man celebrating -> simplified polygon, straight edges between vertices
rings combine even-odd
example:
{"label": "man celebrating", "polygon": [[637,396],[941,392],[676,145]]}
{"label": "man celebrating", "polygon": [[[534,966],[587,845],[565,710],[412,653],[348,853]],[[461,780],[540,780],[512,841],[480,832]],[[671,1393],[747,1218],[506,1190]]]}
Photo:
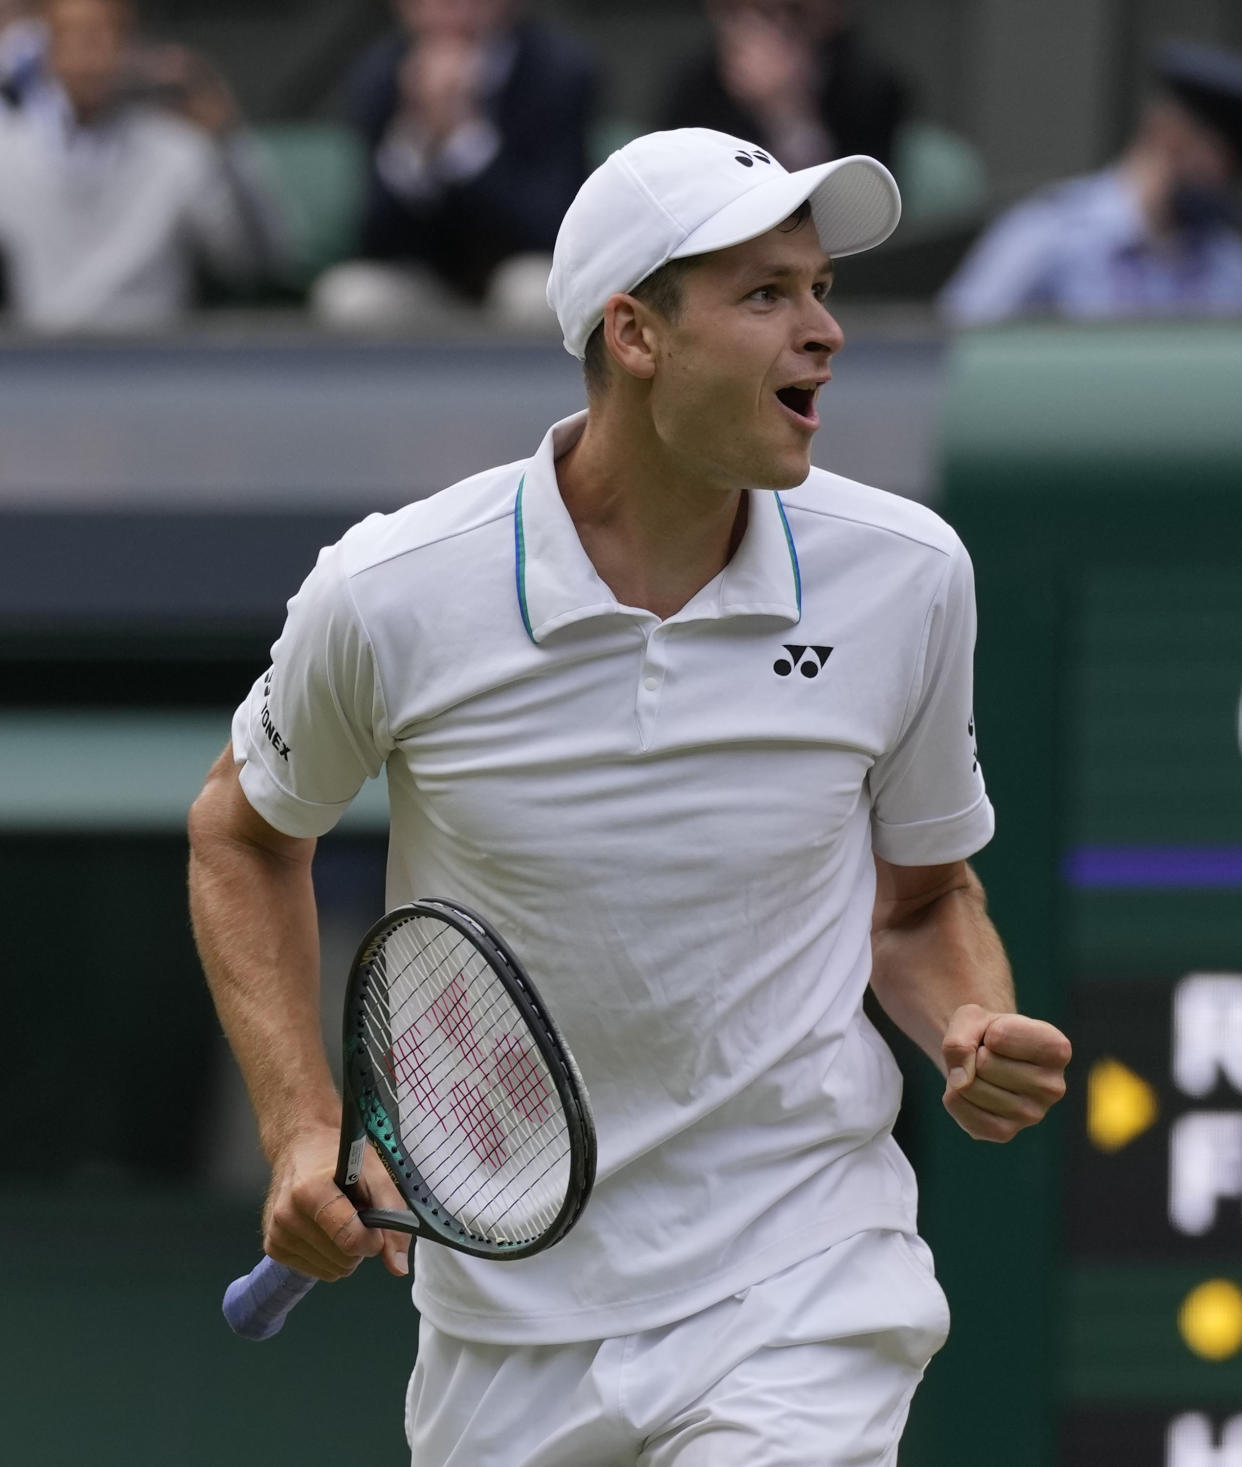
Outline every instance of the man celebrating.
{"label": "man celebrating", "polygon": [[[333,1181],[339,1109],[319,1040],[311,853],[365,779],[386,768],[392,809],[388,902],[441,893],[474,905],[514,939],[583,1069],[601,1145],[596,1192],[576,1231],[549,1253],[502,1266],[419,1245],[414,1290],[422,1326],[406,1421],[416,1467],[753,1467],[892,1467],[911,1394],[947,1329],[946,1307],[915,1225],[915,1179],[890,1135],[901,1092],[898,1068],[861,1008],[866,985],[946,1073],[945,1107],[972,1136],[1006,1141],[1060,1098],[1070,1045],[1053,1026],[1017,1014],[1008,967],[966,858],[990,838],[993,820],[971,740],[973,597],[969,562],[957,537],[929,510],[809,467],[817,398],[844,340],[826,305],[834,259],[883,242],[900,215],[895,184],[874,159],[852,156],[790,175],[754,144],[695,128],[637,138],[589,177],[562,223],[549,290],[569,350],[586,363],[589,410],[551,428],[536,454],[354,529],[320,557],[192,815],[192,904],[206,971],[250,1087],[273,1172],[264,1243],[272,1257],[330,1279],[374,1253],[403,1273],[402,1240],[363,1228]],[[381,1206],[394,1194],[373,1157],[363,1191]]]}

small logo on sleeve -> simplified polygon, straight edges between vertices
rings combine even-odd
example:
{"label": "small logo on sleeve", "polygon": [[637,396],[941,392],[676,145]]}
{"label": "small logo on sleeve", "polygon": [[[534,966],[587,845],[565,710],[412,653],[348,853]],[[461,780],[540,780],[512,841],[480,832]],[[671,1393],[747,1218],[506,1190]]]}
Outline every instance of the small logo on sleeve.
{"label": "small logo on sleeve", "polygon": [[773,671],[781,678],[790,676],[796,668],[801,675],[808,679],[816,678],[822,670],[834,649],[830,646],[782,644],[787,656],[778,657],[773,666]]}
{"label": "small logo on sleeve", "polygon": [[265,676],[263,689],[264,701],[259,720],[264,734],[278,755],[287,762],[292,751],[290,746],[281,735],[271,716],[269,699],[273,673],[270,669]]}
{"label": "small logo on sleeve", "polygon": [[968,735],[972,742],[972,774],[977,772],[979,767],[978,760],[978,754],[977,739],[974,719],[972,712],[968,725]]}

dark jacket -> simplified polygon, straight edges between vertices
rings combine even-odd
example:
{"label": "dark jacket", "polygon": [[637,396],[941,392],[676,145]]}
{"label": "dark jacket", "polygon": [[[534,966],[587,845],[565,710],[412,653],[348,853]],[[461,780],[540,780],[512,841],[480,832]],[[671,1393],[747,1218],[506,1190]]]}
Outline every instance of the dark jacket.
{"label": "dark jacket", "polygon": [[[907,111],[905,88],[888,66],[869,52],[852,30],[840,32],[823,49],[819,95],[820,119],[833,138],[835,155],[868,154],[891,166],[895,134]],[[714,48],[685,66],[675,78],[667,97],[660,125],[667,128],[694,126],[708,127],[762,145],[768,143],[756,118],[727,94],[719,75],[717,55]]]}
{"label": "dark jacket", "polygon": [[[488,102],[487,114],[503,140],[499,154],[482,173],[464,182],[447,186],[431,200],[411,202],[393,195],[372,165],[363,229],[362,253],[373,259],[422,261],[468,298],[481,298],[493,269],[508,256],[529,251],[551,251],[561,219],[588,171],[588,138],[597,92],[597,69],[588,52],[572,38],[531,20],[516,27],[517,52],[506,80]],[[349,87],[350,113],[374,154],[398,107],[397,74],[411,42],[405,35],[394,35],[377,42],[360,60]]]}

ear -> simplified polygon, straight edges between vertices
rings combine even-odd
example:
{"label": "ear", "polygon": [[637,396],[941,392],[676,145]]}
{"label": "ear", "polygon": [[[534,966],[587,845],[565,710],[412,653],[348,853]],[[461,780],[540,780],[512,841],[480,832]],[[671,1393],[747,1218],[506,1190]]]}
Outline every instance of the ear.
{"label": "ear", "polygon": [[610,354],[623,371],[632,377],[648,380],[655,375],[659,335],[654,314],[646,305],[629,295],[617,294],[609,298],[605,307],[603,324],[606,344]]}

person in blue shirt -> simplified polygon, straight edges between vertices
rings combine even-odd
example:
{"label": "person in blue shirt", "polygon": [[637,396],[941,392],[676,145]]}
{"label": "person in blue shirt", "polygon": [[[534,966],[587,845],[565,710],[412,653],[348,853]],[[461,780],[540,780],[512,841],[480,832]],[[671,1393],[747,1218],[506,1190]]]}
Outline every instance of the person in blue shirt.
{"label": "person in blue shirt", "polygon": [[1242,186],[1242,57],[1190,43],[1169,43],[1158,54],[1155,71],[1159,85],[1121,159],[1104,171],[1055,184],[1013,208],[987,229],[943,291],[939,303],[945,317],[955,325],[981,325],[1020,316],[1048,315],[1076,318],[1242,315],[1242,235],[1237,227]]}

